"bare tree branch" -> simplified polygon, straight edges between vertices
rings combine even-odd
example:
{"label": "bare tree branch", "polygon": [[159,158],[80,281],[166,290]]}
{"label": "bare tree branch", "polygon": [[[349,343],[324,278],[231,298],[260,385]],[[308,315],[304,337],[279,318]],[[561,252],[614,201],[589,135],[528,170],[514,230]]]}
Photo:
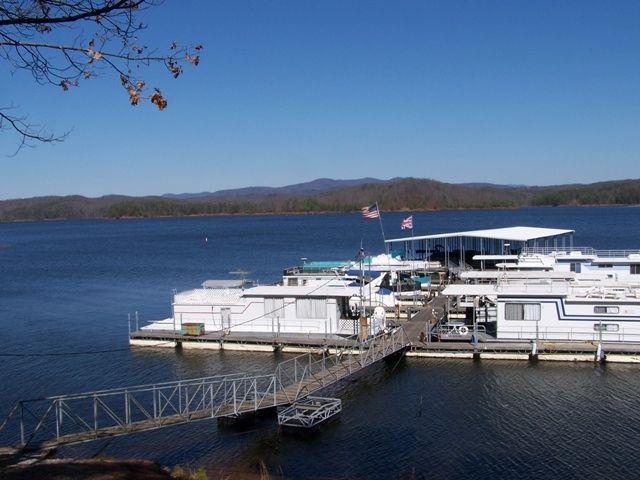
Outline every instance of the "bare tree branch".
{"label": "bare tree branch", "polygon": [[24,146],[32,146],[33,142],[48,143],[54,143],[61,142],[67,137],[69,132],[57,136],[47,132],[36,125],[29,123],[27,118],[23,116],[16,116],[8,113],[13,107],[0,108],[0,132],[8,128],[10,128],[19,135],[19,143],[13,155],[9,156],[15,156]]}
{"label": "bare tree branch", "polygon": [[[69,23],[84,19],[98,16],[108,14],[117,10],[124,10],[137,8],[144,1],[137,1],[121,0],[109,5],[110,2],[99,8],[94,8],[74,14],[58,17],[42,16],[44,17],[27,17],[11,16],[4,20],[0,20],[0,26],[13,25],[31,25],[46,24]],[[59,2],[42,2],[45,3],[54,4]],[[7,11],[4,8],[2,11]]]}
{"label": "bare tree branch", "polygon": [[[200,59],[201,44],[190,48],[167,42],[167,49],[161,53],[140,42],[139,35],[146,27],[137,17],[145,10],[162,4],[162,0],[0,0],[0,61],[4,61],[13,71],[29,71],[37,84],[55,86],[65,91],[78,86],[84,81],[105,74],[114,74],[127,95],[130,104],[136,106],[143,100],[147,100],[161,110],[167,108],[167,100],[158,88],[150,88],[147,94],[147,83],[142,76],[142,70],[153,64],[162,64],[173,78],[178,78],[183,72],[183,64],[198,66]],[[0,131],[13,130],[19,137],[21,146],[27,145],[30,141],[47,143],[63,140],[67,135],[51,136],[29,123],[25,117],[6,113],[6,108],[0,119]]]}

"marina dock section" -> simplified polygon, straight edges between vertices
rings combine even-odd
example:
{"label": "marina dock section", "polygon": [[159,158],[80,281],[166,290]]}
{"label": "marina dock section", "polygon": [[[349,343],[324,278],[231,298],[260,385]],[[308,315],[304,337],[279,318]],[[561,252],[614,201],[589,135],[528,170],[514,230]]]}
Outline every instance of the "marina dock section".
{"label": "marina dock section", "polygon": [[[480,341],[474,342],[466,339],[442,341],[436,340],[426,333],[437,323],[433,311],[444,307],[445,299],[441,296],[437,296],[414,313],[415,307],[406,307],[408,320],[397,320],[398,324],[403,326],[411,345],[405,356],[427,359],[444,359],[548,361],[581,362],[640,363],[640,343],[580,341],[521,341],[489,339],[480,335]],[[229,332],[217,331],[198,336],[185,335],[178,332],[137,330],[130,333],[129,338],[130,345],[136,347],[167,348],[260,352],[307,353],[333,352],[358,344],[356,339],[336,335],[290,334],[273,335],[268,333]]]}
{"label": "marina dock section", "polygon": [[459,358],[505,360],[580,361],[640,363],[640,250],[601,250],[575,246],[572,229],[515,226],[509,227],[414,236],[386,240],[386,253],[372,256],[361,252],[355,260],[335,262],[309,261],[284,270],[280,284],[254,285],[246,281],[212,280],[203,282],[202,287],[173,294],[171,316],[128,332],[131,346],[294,353],[337,351],[361,340],[381,335],[396,327],[403,327],[411,343],[407,356],[430,358]]}

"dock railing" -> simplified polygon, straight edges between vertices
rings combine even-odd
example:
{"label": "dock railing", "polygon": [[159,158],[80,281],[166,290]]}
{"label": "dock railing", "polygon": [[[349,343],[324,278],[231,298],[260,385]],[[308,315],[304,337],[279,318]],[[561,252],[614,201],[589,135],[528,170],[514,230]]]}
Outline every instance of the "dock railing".
{"label": "dock railing", "polygon": [[[506,341],[529,341],[533,340],[555,342],[560,342],[564,341],[573,342],[636,343],[640,343],[640,333],[623,332],[625,330],[613,331],[604,331],[600,332],[591,330],[586,328],[572,327],[568,328],[564,327],[560,328],[552,327],[539,327],[537,331],[534,327],[511,327],[507,328],[501,327],[498,333],[498,339]],[[615,324],[615,320],[601,322],[604,327],[609,324]]]}
{"label": "dock railing", "polygon": [[360,342],[355,342],[350,346],[328,346],[319,354],[307,353],[282,362],[277,366],[276,375],[280,387],[290,402],[327,386],[349,375],[407,347],[410,343],[404,329],[400,327],[389,332],[377,335]]}

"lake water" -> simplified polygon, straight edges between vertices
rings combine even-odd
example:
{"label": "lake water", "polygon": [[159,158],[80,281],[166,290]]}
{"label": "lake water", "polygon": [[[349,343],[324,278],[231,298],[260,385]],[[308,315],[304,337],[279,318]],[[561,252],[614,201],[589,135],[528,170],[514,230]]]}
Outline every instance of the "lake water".
{"label": "lake water", "polygon": [[[396,364],[374,366],[356,380],[338,386],[333,393],[344,400],[341,418],[307,439],[278,435],[273,421],[262,421],[248,431],[218,429],[216,421],[207,421],[60,449],[60,454],[90,456],[99,453],[111,456],[147,458],[161,463],[204,466],[214,472],[256,471],[262,461],[271,473],[287,477],[338,478],[637,478],[640,466],[640,366],[565,364],[406,359]],[[20,354],[24,356],[0,356],[0,414],[6,414],[19,398],[59,394],[239,371],[270,372],[278,361],[272,354],[193,351],[176,352],[170,349],[128,349],[126,313],[138,311],[142,320],[168,317],[172,289],[192,288],[208,278],[230,278],[229,271],[242,268],[263,283],[277,280],[283,267],[300,263],[300,258],[341,260],[354,257],[361,243],[372,254],[383,250],[378,221],[363,221],[358,214],[297,216],[211,217],[114,221],[77,221],[0,224],[0,354]],[[640,248],[640,208],[526,208],[517,210],[426,212],[413,214],[416,234],[518,225],[529,225],[576,229],[575,245],[603,248]],[[387,237],[400,236],[401,213],[383,214]],[[76,355],[66,354],[110,349],[107,353]]]}

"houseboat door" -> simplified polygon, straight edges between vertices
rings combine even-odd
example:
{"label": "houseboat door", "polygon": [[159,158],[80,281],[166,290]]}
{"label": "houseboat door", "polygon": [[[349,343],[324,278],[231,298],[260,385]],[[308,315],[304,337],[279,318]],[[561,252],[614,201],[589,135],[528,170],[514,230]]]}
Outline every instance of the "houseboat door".
{"label": "houseboat door", "polygon": [[227,307],[222,307],[221,310],[222,328],[225,329],[225,328],[230,330],[231,328],[231,309]]}

